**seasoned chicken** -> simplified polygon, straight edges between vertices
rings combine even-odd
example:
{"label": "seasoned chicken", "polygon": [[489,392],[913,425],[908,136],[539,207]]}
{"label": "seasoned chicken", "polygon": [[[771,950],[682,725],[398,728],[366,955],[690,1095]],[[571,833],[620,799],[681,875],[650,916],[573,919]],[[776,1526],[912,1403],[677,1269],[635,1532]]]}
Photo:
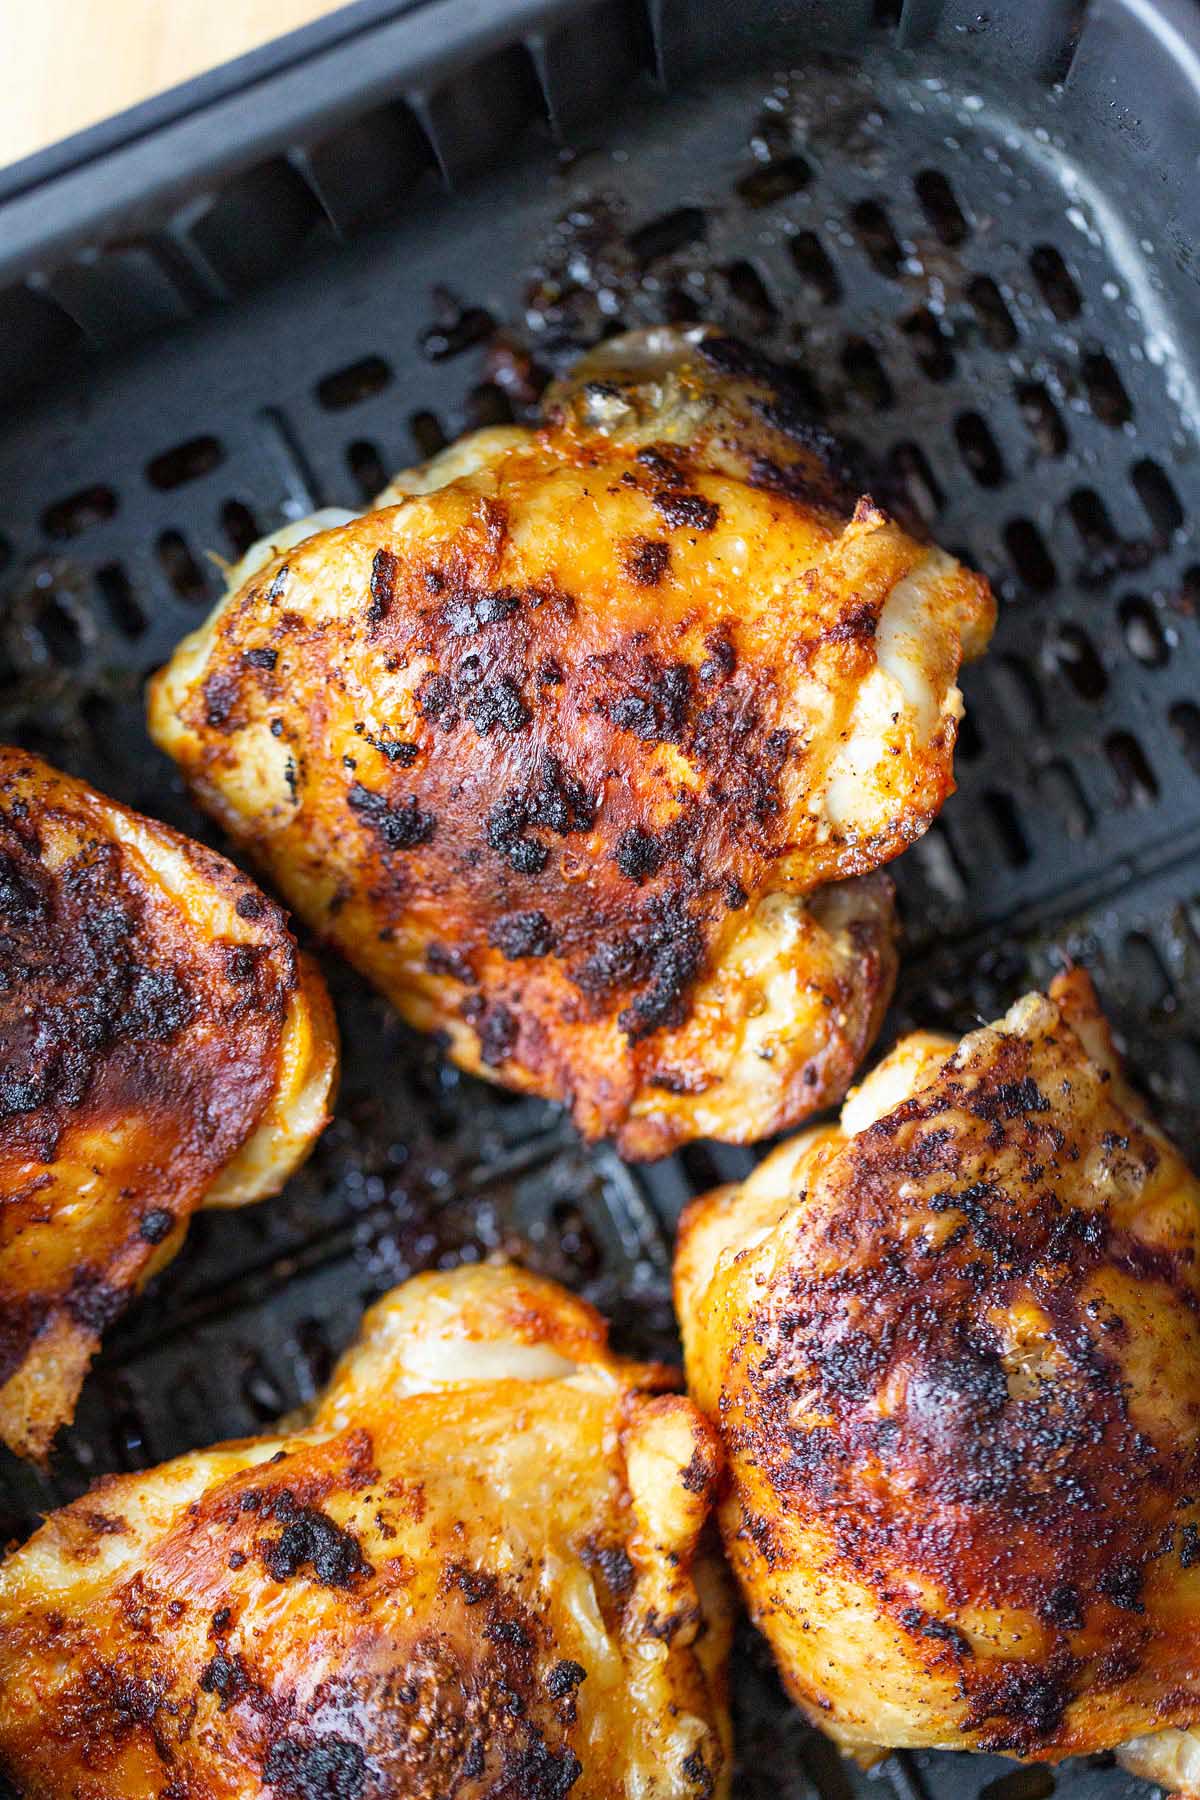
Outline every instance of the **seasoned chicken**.
{"label": "seasoned chicken", "polygon": [[1125,1083],[1087,976],[1074,970],[957,1045],[924,1036],[904,1041],[848,1101],[840,1128],[809,1131],[774,1153],[744,1183],[695,1202],[683,1221],[675,1281],[690,1390],[724,1435],[732,1472],[721,1528],[739,1580],[794,1699],[846,1749],[865,1759],[895,1745],[979,1749],[1042,1761],[1122,1747],[1131,1767],[1200,1795],[1200,1758],[1186,1728],[1200,1721],[1200,1186]]}
{"label": "seasoned chicken", "polygon": [[276,1192],[324,1127],[337,1062],[336,1031],[324,985],[316,969],[299,957],[281,911],[224,858],[106,798],[24,751],[0,746],[0,1439],[21,1455],[43,1458],[58,1427],[68,1420],[101,1334],[139,1287],[177,1251],[198,1205],[240,1205]]}
{"label": "seasoned chicken", "polygon": [[746,1142],[839,1099],[878,1025],[894,970],[889,890],[878,877],[813,895],[823,884],[866,875],[922,833],[950,790],[960,659],[983,650],[995,611],[986,583],[937,550],[916,543],[865,498],[851,512],[829,471],[829,445],[801,421],[783,378],[725,337],[691,327],[631,334],[601,347],[547,401],[543,427],[483,430],[391,484],[382,508],[241,565],[240,583],[151,686],[151,734],[179,763],[196,797],[262,865],[303,918],[369,976],[417,1028],[443,1032],[462,1067],[568,1103],[586,1135],[612,1135],[626,1156],[657,1155],[698,1134]]}
{"label": "seasoned chicken", "polygon": [[724,1673],[732,1616],[722,1570],[700,1540],[719,1463],[714,1436],[666,1369],[613,1357],[599,1315],[552,1283],[502,1267],[417,1277],[379,1303],[306,1424],[182,1457],[156,1470],[107,1479],[49,1520],[0,1570],[0,1766],[29,1800],[499,1800],[705,1800],[728,1794],[730,1749]]}

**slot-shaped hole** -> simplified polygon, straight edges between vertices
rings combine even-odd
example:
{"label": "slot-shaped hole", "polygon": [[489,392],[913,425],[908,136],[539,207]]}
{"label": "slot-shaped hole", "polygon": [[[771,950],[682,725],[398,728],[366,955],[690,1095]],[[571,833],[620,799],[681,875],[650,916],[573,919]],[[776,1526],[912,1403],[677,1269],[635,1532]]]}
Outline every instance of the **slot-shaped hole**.
{"label": "slot-shaped hole", "polygon": [[146,630],[147,618],[138,601],[126,571],[119,563],[113,562],[97,567],[94,578],[108,613],[118,631],[128,639],[137,639]]}
{"label": "slot-shaped hole", "polygon": [[1082,358],[1081,372],[1089,404],[1095,417],[1109,427],[1118,428],[1133,419],[1133,409],[1117,369],[1105,352],[1097,350],[1088,353]]}
{"label": "slot-shaped hole", "polygon": [[1161,538],[1169,540],[1184,522],[1184,510],[1174,487],[1163,469],[1151,459],[1145,458],[1134,465],[1131,471],[1132,484],[1155,531]]}
{"label": "slot-shaped hole", "polygon": [[1022,418],[1039,453],[1047,457],[1061,457],[1069,446],[1068,434],[1060,414],[1045,386],[1036,382],[1019,382],[1014,390]]}
{"label": "slot-shaped hole", "polygon": [[1189,701],[1181,701],[1172,706],[1168,714],[1168,722],[1184,757],[1195,774],[1200,775],[1200,707]]}
{"label": "slot-shaped hole", "polygon": [[979,485],[986,487],[997,487],[1005,481],[1007,472],[1002,456],[989,428],[981,415],[973,411],[961,415],[955,420],[954,431],[959,449],[967,469]]}
{"label": "slot-shaped hole", "polygon": [[673,283],[666,290],[663,302],[663,314],[668,323],[677,324],[699,323],[703,315],[703,311],[699,298],[680,283]]}
{"label": "slot-shaped hole", "polygon": [[643,269],[654,262],[670,256],[690,245],[705,239],[707,232],[706,214],[698,207],[680,207],[640,226],[629,235],[628,245],[636,263]]}
{"label": "slot-shaped hole", "polygon": [[1017,809],[1011,796],[1002,790],[990,789],[983,794],[983,807],[1005,860],[1014,868],[1026,866],[1031,858],[1030,848],[1021,825]]}
{"label": "slot-shaped hole", "polygon": [[1068,498],[1068,510],[1085,549],[1089,552],[1109,550],[1119,542],[1118,534],[1105,504],[1100,495],[1093,489],[1076,489]]}
{"label": "slot-shaped hole", "polygon": [[1192,564],[1183,573],[1178,594],[1175,600],[1175,605],[1178,611],[1186,616],[1193,618],[1200,616],[1200,564]]}
{"label": "slot-shaped hole", "polygon": [[856,337],[846,340],[841,357],[842,368],[854,391],[874,410],[885,410],[893,404],[894,394],[891,383],[873,346],[865,339]]}
{"label": "slot-shaped hole", "polygon": [[104,484],[94,484],[50,505],[42,515],[42,526],[45,533],[53,539],[68,539],[112,518],[117,511],[118,501],[115,491]]}
{"label": "slot-shaped hole", "polygon": [[1037,733],[1044,727],[1045,716],[1042,692],[1030,668],[1022,658],[1010,653],[989,660],[990,685],[1012,729],[1021,734]]}
{"label": "slot-shaped hole", "polygon": [[1141,745],[1130,732],[1121,731],[1110,734],[1105,740],[1104,749],[1115,780],[1115,803],[1121,807],[1150,805],[1157,800],[1159,789],[1157,779]]}
{"label": "slot-shaped hole", "polygon": [[737,182],[735,191],[752,209],[759,209],[777,202],[803,190],[812,180],[812,169],[800,155],[788,155],[756,167]]}
{"label": "slot-shaped hole", "polygon": [[1056,319],[1064,323],[1078,316],[1082,308],[1082,301],[1077,287],[1060,252],[1052,245],[1045,244],[1034,247],[1029,259],[1029,267],[1043,299]]}
{"label": "slot-shaped hole", "polygon": [[310,1316],[300,1320],[296,1326],[295,1339],[302,1400],[309,1401],[326,1387],[332,1373],[335,1357],[324,1327],[319,1320]]}
{"label": "slot-shaped hole", "polygon": [[369,440],[356,440],[347,447],[346,456],[347,465],[364,502],[371,502],[387,483],[388,476],[378,448]]}
{"label": "slot-shaped hole", "polygon": [[1169,646],[1156,610],[1147,600],[1137,595],[1131,595],[1122,600],[1119,609],[1119,617],[1127,646],[1137,661],[1149,668],[1163,668],[1169,661]]}
{"label": "slot-shaped hole", "polygon": [[12,543],[4,534],[0,532],[0,572],[6,570],[12,563],[14,552]]}
{"label": "slot-shaped hole", "polygon": [[890,474],[897,486],[901,488],[918,517],[928,525],[932,525],[944,503],[944,494],[922,449],[915,442],[907,441],[894,445],[889,456]]}
{"label": "slot-shaped hole", "polygon": [[851,212],[851,223],[856,236],[876,272],[889,279],[895,279],[900,272],[904,261],[904,253],[885,210],[877,201],[865,200],[857,204]]}
{"label": "slot-shaped hole", "polygon": [[496,322],[486,309],[462,301],[450,289],[439,287],[434,290],[434,320],[419,336],[419,345],[424,355],[434,364],[450,360],[485,342],[495,334]]}
{"label": "slot-shaped hole", "polygon": [[838,275],[818,237],[810,231],[804,231],[789,239],[790,254],[806,293],[823,305],[834,305],[841,297],[842,289]]}
{"label": "slot-shaped hole", "polygon": [[156,545],[157,558],[171,587],[178,596],[191,604],[205,604],[210,598],[208,582],[204,570],[193,554],[184,536],[178,530],[170,529],[161,534]]}
{"label": "slot-shaped hole", "polygon": [[410,434],[418,456],[422,460],[427,460],[438,454],[449,442],[438,416],[429,410],[420,410],[411,414],[408,422]]}
{"label": "slot-shaped hole", "polygon": [[1037,593],[1047,593],[1057,584],[1057,569],[1041,534],[1034,522],[1026,518],[1017,518],[1008,522],[1004,528],[1004,541],[1018,579],[1024,586]]}
{"label": "slot-shaped hole", "polygon": [[223,504],[220,514],[221,525],[229,545],[235,556],[240,559],[262,535],[254,514],[246,504],[236,499],[230,499]]}
{"label": "slot-shaped hole", "polygon": [[727,266],[723,272],[730,291],[734,298],[753,315],[757,323],[766,325],[777,316],[777,308],[759,272],[749,261],[739,260]]}
{"label": "slot-shaped hole", "polygon": [[52,587],[37,606],[36,625],[48,660],[58,668],[77,668],[84,662],[86,651],[83,620],[74,597]]}
{"label": "slot-shaped hole", "polygon": [[985,342],[993,349],[1006,350],[1016,345],[1018,338],[1017,326],[999,287],[990,276],[980,275],[972,278],[966,290],[968,300],[975,314]]}
{"label": "slot-shaped hole", "polygon": [[224,452],[219,441],[210,434],[192,438],[161,453],[150,460],[146,466],[146,478],[152,486],[161,491],[169,491],[206,475],[219,466],[223,460]]}
{"label": "slot-shaped hole", "polygon": [[508,394],[495,382],[484,382],[475,386],[466,397],[466,413],[468,428],[475,429],[510,424],[514,421],[514,411]]}
{"label": "slot-shaped hole", "polygon": [[955,744],[955,755],[969,762],[977,760],[982,754],[985,747],[974,713],[966,710],[959,722]]}
{"label": "slot-shaped hole", "polygon": [[1123,971],[1133,989],[1137,993],[1139,1004],[1158,1009],[1172,999],[1172,985],[1157,949],[1144,933],[1134,931],[1125,935],[1122,948]]}
{"label": "slot-shaped hole", "polygon": [[921,172],[915,177],[914,186],[917,197],[928,220],[941,242],[950,247],[961,245],[969,235],[968,223],[947,177],[939,171],[930,169]]}
{"label": "slot-shaped hole", "polygon": [[955,371],[955,360],[950,347],[950,337],[943,324],[928,307],[920,307],[901,322],[901,327],[909,341],[915,358],[923,373],[933,380],[938,381],[949,379]]}
{"label": "slot-shaped hole", "polygon": [[1089,835],[1094,825],[1092,812],[1074,770],[1064,761],[1056,760],[1043,767],[1036,777],[1037,792],[1042,803],[1055,814],[1071,839],[1081,839]]}
{"label": "slot-shaped hole", "polygon": [[240,1385],[242,1396],[248,1408],[260,1422],[269,1422],[278,1419],[285,1409],[286,1399],[284,1392],[259,1355],[253,1351],[245,1355]]}
{"label": "slot-shaped hole", "polygon": [[1108,677],[1094,646],[1085,631],[1073,624],[1065,624],[1060,627],[1050,647],[1050,654],[1055,667],[1066,679],[1079,697],[1091,703],[1103,698],[1108,689]]}
{"label": "slot-shaped hole", "polygon": [[369,355],[324,377],[317,383],[316,396],[322,408],[333,411],[349,408],[382,391],[392,380],[392,368],[378,355]]}
{"label": "slot-shaped hole", "polygon": [[979,1800],[1046,1800],[1055,1790],[1055,1778],[1053,1770],[1045,1765],[1036,1765],[1017,1770],[993,1779],[980,1789]]}
{"label": "slot-shaped hole", "polygon": [[879,29],[894,30],[899,24],[902,16],[904,0],[872,0],[872,24]]}

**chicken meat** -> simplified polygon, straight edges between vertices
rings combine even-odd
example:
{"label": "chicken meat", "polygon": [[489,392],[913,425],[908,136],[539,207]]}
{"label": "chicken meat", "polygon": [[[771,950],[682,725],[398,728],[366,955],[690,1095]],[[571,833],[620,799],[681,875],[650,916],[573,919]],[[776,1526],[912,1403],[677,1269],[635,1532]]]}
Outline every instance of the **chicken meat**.
{"label": "chicken meat", "polygon": [[732,1626],[725,1574],[703,1535],[720,1458],[712,1432],[666,1370],[611,1355],[600,1316],[559,1287],[510,1267],[488,1266],[414,1278],[377,1305],[309,1418],[272,1434],[186,1455],[156,1470],[108,1478],[52,1518],[0,1568],[0,1766],[29,1800],[501,1800],[718,1800],[728,1793],[730,1756],[724,1669]]}
{"label": "chicken meat", "polygon": [[722,1433],[732,1472],[721,1523],[727,1549],[755,1620],[771,1643],[787,1688],[816,1724],[864,1761],[897,1746],[975,1749],[1041,1761],[1115,1749],[1130,1768],[1200,1795],[1200,1615],[1200,1186],[1125,1081],[1088,977],[1075,969],[959,1043],[921,1035],[903,1041],[848,1100],[839,1127],[809,1131],[775,1152],[746,1181],[695,1202],[683,1220],[675,1280],[690,1391]]}
{"label": "chicken meat", "polygon": [[229,595],[151,684],[151,734],[178,762],[196,798],[262,866],[302,917],[378,985],[416,1028],[443,1033],[460,1066],[567,1103],[587,1136],[612,1135],[626,1156],[655,1156],[698,1134],[749,1142],[840,1098],[877,1029],[895,971],[890,887],[875,870],[923,832],[951,789],[960,661],[984,649],[995,615],[987,582],[842,489],[830,444],[804,420],[783,374],[718,332],[692,326],[634,333],[605,343],[547,395],[541,428],[491,427],[395,479],[374,511],[296,523],[235,570]]}
{"label": "chicken meat", "polygon": [[240,1205],[277,1191],[324,1126],[337,1064],[336,1031],[323,980],[298,953],[281,911],[229,862],[185,837],[110,800],[24,751],[0,746],[0,1439],[19,1454],[43,1459],[58,1428],[68,1420],[101,1334],[141,1285],[177,1251],[198,1205]]}

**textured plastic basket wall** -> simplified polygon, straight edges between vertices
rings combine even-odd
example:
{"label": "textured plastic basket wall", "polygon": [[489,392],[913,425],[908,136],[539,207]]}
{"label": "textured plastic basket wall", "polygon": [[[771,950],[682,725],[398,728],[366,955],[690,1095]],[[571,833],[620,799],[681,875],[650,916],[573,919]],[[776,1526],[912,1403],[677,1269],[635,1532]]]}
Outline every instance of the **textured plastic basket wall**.
{"label": "textured plastic basket wall", "polygon": [[[1200,1077],[1200,583],[1189,345],[1171,311],[1171,250],[1126,214],[1062,139],[1054,87],[1025,81],[1016,97],[948,58],[896,48],[886,11],[854,62],[816,57],[799,73],[742,75],[661,98],[638,82],[622,115],[574,134],[569,156],[548,142],[527,50],[507,50],[476,75],[515,169],[449,200],[435,190],[428,141],[404,107],[385,107],[302,161],[272,160],[190,210],[191,251],[226,289],[272,283],[183,332],[90,364],[1,429],[0,728],[138,806],[211,839],[141,728],[141,682],[218,594],[217,565],[275,522],[322,504],[362,504],[388,473],[474,424],[526,414],[546,376],[603,331],[664,318],[713,318],[800,367],[820,415],[860,449],[884,495],[991,573],[1003,601],[993,654],[968,676],[959,792],[932,833],[897,866],[909,944],[897,1018],[962,1028],[993,1014],[1068,951],[1086,959],[1168,1124],[1200,1147],[1187,1105]],[[505,1246],[599,1299],[623,1344],[671,1344],[667,1278],[671,1221],[688,1192],[749,1166],[747,1155],[700,1146],[648,1171],[582,1149],[551,1109],[491,1092],[443,1067],[344,972],[335,982],[349,1054],[340,1114],[311,1165],[277,1203],[197,1221],[185,1252],[111,1337],[48,1480],[6,1462],[0,1472],[5,1534],[104,1470],[135,1468],[219,1436],[251,1432],[318,1386],[368,1299],[416,1268]],[[747,1641],[738,1663],[743,1795],[845,1794],[858,1782],[782,1702],[759,1648]],[[902,1792],[1047,1794],[1052,1777],[989,1760],[919,1756],[887,1765]],[[327,253],[329,207],[361,221],[403,199],[402,221]],[[1075,1764],[1056,1777],[1062,1791],[1128,1788],[1126,1777]]]}

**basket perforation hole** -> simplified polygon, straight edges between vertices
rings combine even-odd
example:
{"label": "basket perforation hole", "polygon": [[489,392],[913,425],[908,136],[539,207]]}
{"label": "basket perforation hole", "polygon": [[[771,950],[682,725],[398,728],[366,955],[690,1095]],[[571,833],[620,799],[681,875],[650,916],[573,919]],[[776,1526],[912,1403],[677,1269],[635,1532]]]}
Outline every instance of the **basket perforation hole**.
{"label": "basket perforation hole", "polygon": [[1037,774],[1036,782],[1039,799],[1059,820],[1071,838],[1082,839],[1090,834],[1094,825],[1094,818],[1075,772],[1066,761],[1056,760],[1043,767]]}
{"label": "basket perforation hole", "polygon": [[418,456],[422,460],[429,460],[447,446],[448,439],[442,424],[436,414],[428,410],[420,410],[411,414],[408,422],[410,434]]}
{"label": "basket perforation hole", "polygon": [[1037,1765],[1014,1771],[990,1781],[980,1789],[979,1800],[1046,1800],[1055,1791],[1055,1776],[1053,1770],[1045,1765]]}
{"label": "basket perforation hole", "polygon": [[990,666],[990,685],[1011,727],[1018,734],[1038,733],[1045,725],[1045,708],[1041,689],[1031,669],[1023,659],[1011,653],[995,656]]}
{"label": "basket perforation hole", "polygon": [[210,598],[208,582],[204,570],[193,554],[183,534],[176,529],[168,529],[161,534],[156,543],[157,559],[173,591],[190,604],[205,604]]}
{"label": "basket perforation hole", "polygon": [[850,216],[854,233],[876,272],[888,279],[894,280],[899,274],[904,261],[904,253],[885,210],[878,202],[868,199],[855,204]]}
{"label": "basket perforation hole", "polygon": [[872,9],[872,24],[879,29],[894,30],[899,24],[902,16],[904,0],[873,0]]}
{"label": "basket perforation hole", "polygon": [[1133,418],[1133,408],[1119,374],[1108,355],[1102,351],[1091,351],[1082,358],[1081,373],[1089,404],[1094,415],[1104,424],[1113,428],[1120,428]]}
{"label": "basket perforation hole", "polygon": [[356,440],[347,447],[346,454],[347,465],[364,502],[371,502],[387,484],[387,473],[377,446],[368,440]]}
{"label": "basket perforation hole", "polygon": [[224,451],[219,441],[212,435],[202,435],[188,440],[157,455],[147,463],[145,473],[150,485],[161,491],[169,491],[209,474],[223,462]]}
{"label": "basket perforation hole", "polygon": [[921,447],[911,440],[895,444],[889,454],[888,462],[890,479],[903,491],[916,515],[928,526],[934,523],[944,503],[944,494]]}
{"label": "basket perforation hole", "polygon": [[42,528],[49,537],[60,540],[74,537],[114,516],[118,506],[117,496],[113,489],[103,484],[95,484],[79,491],[49,506],[42,515]]}
{"label": "basket perforation hole", "polygon": [[831,305],[840,300],[842,293],[841,282],[835,269],[818,237],[809,230],[797,234],[788,241],[791,258],[807,294],[823,305]]}
{"label": "basket perforation hole", "polygon": [[1055,318],[1061,322],[1066,322],[1078,316],[1082,309],[1082,301],[1077,287],[1060,252],[1052,245],[1043,244],[1035,247],[1029,258],[1029,267],[1043,299]]}
{"label": "basket perforation hole", "polygon": [[1185,615],[1194,618],[1200,615],[1200,563],[1188,567],[1183,573],[1178,594],[1175,600],[1176,609]]}
{"label": "basket perforation hole", "polygon": [[1079,697],[1091,703],[1097,702],[1105,696],[1109,686],[1107,674],[1091,640],[1083,629],[1073,624],[1064,624],[1060,628],[1050,648],[1050,655],[1056,669],[1062,674]]}
{"label": "basket perforation hole", "polygon": [[743,259],[727,265],[722,272],[733,297],[752,314],[756,323],[765,327],[778,316],[778,309],[760,274],[751,262]]}
{"label": "basket perforation hole", "polygon": [[969,226],[947,177],[938,170],[931,169],[919,172],[914,181],[915,192],[928,220],[941,242],[949,247],[957,247],[965,241],[969,234]]}
{"label": "basket perforation hole", "polygon": [[991,488],[1001,485],[1006,479],[1007,473],[1001,453],[990,430],[982,416],[975,412],[967,412],[956,418],[954,426],[955,438],[967,470],[980,486]]}
{"label": "basket perforation hole", "polygon": [[736,192],[749,207],[756,210],[773,204],[803,190],[812,180],[812,168],[800,155],[788,155],[765,163],[753,169],[736,183]]}
{"label": "basket perforation hole", "polygon": [[935,381],[942,381],[950,378],[955,372],[955,359],[950,348],[950,337],[943,324],[928,307],[920,307],[901,321],[901,328],[909,340],[916,362],[926,376]]}
{"label": "basket perforation hole", "polygon": [[118,562],[103,565],[95,570],[94,580],[116,629],[127,638],[133,640],[141,636],[146,629],[147,618],[136,596],[126,571]]}
{"label": "basket perforation hole", "polygon": [[1169,660],[1169,646],[1155,608],[1142,596],[1132,595],[1122,600],[1119,609],[1119,616],[1125,640],[1132,655],[1144,666],[1155,669],[1165,667]]}
{"label": "basket perforation hole", "polygon": [[1026,518],[1015,518],[1004,526],[1004,540],[1017,577],[1024,586],[1037,593],[1050,592],[1058,582],[1057,569],[1040,531],[1034,522]]}
{"label": "basket perforation hole", "polygon": [[239,559],[245,555],[262,534],[254,513],[244,502],[231,498],[221,506],[220,521],[227,541],[235,556]]}
{"label": "basket perforation hole", "polygon": [[286,1407],[287,1400],[282,1388],[257,1352],[247,1352],[244,1358],[240,1387],[243,1400],[255,1418],[264,1423],[277,1420]]}
{"label": "basket perforation hole", "polygon": [[369,355],[322,378],[316,385],[316,397],[322,409],[334,411],[346,409],[382,391],[392,381],[392,371],[389,365],[377,355]]}
{"label": "basket perforation hole", "polygon": [[1102,552],[1116,546],[1119,541],[1118,534],[1103,499],[1095,489],[1076,489],[1068,498],[1068,510],[1085,550],[1091,553]]}
{"label": "basket perforation hole", "polygon": [[1005,861],[1013,868],[1025,867],[1031,861],[1031,851],[1023,830],[1016,805],[1011,795],[1000,789],[987,789],[983,795],[983,807]]}
{"label": "basket perforation hole", "polygon": [[38,606],[35,623],[48,660],[58,668],[78,668],[84,663],[86,653],[83,622],[79,614],[78,604],[71,595],[52,588]]}
{"label": "basket perforation hole", "polygon": [[1158,782],[1142,746],[1130,732],[1120,731],[1111,734],[1104,740],[1104,749],[1115,780],[1115,796],[1117,805],[1122,807],[1151,805],[1157,800],[1159,792]]}
{"label": "basket perforation hole", "polygon": [[1051,458],[1061,457],[1069,448],[1069,438],[1061,416],[1045,386],[1036,382],[1021,382],[1016,385],[1015,394],[1022,418],[1040,455]]}
{"label": "basket perforation hole", "polygon": [[1168,714],[1168,722],[1185,759],[1194,773],[1200,776],[1200,707],[1189,701],[1181,701],[1172,706]]}
{"label": "basket perforation hole", "polygon": [[703,210],[697,207],[681,207],[647,222],[633,231],[628,238],[628,246],[636,263],[642,268],[671,255],[696,242],[704,241],[707,235],[707,219]]}
{"label": "basket perforation hole", "polygon": [[317,1318],[307,1317],[297,1323],[295,1335],[299,1382],[302,1401],[307,1402],[321,1392],[328,1383],[334,1366],[335,1356],[322,1323]]}
{"label": "basket perforation hole", "polygon": [[439,286],[434,289],[434,319],[419,335],[418,342],[423,353],[433,364],[451,360],[491,338],[497,327],[492,316],[485,308],[462,301],[452,290]]}
{"label": "basket perforation hole", "polygon": [[874,347],[863,337],[848,338],[841,353],[841,366],[854,392],[873,410],[885,410],[894,403],[894,390]]}
{"label": "basket perforation hole", "polygon": [[4,534],[0,532],[0,572],[4,571],[12,564],[14,552],[12,543]]}
{"label": "basket perforation hole", "polygon": [[968,300],[973,310],[985,341],[991,348],[1001,350],[1011,349],[1018,342],[1018,329],[999,287],[990,276],[980,275],[972,278],[966,290]]}
{"label": "basket perforation hole", "polygon": [[501,386],[488,380],[473,387],[467,397],[465,410],[468,427],[474,429],[512,424],[515,416],[511,399]]}
{"label": "basket perforation hole", "polygon": [[1143,458],[1131,470],[1132,484],[1156,534],[1168,541],[1184,523],[1184,510],[1173,485],[1163,469],[1151,459]]}
{"label": "basket perforation hole", "polygon": [[969,710],[964,713],[959,723],[955,743],[956,754],[968,762],[977,760],[982,754],[985,747],[974,713]]}

